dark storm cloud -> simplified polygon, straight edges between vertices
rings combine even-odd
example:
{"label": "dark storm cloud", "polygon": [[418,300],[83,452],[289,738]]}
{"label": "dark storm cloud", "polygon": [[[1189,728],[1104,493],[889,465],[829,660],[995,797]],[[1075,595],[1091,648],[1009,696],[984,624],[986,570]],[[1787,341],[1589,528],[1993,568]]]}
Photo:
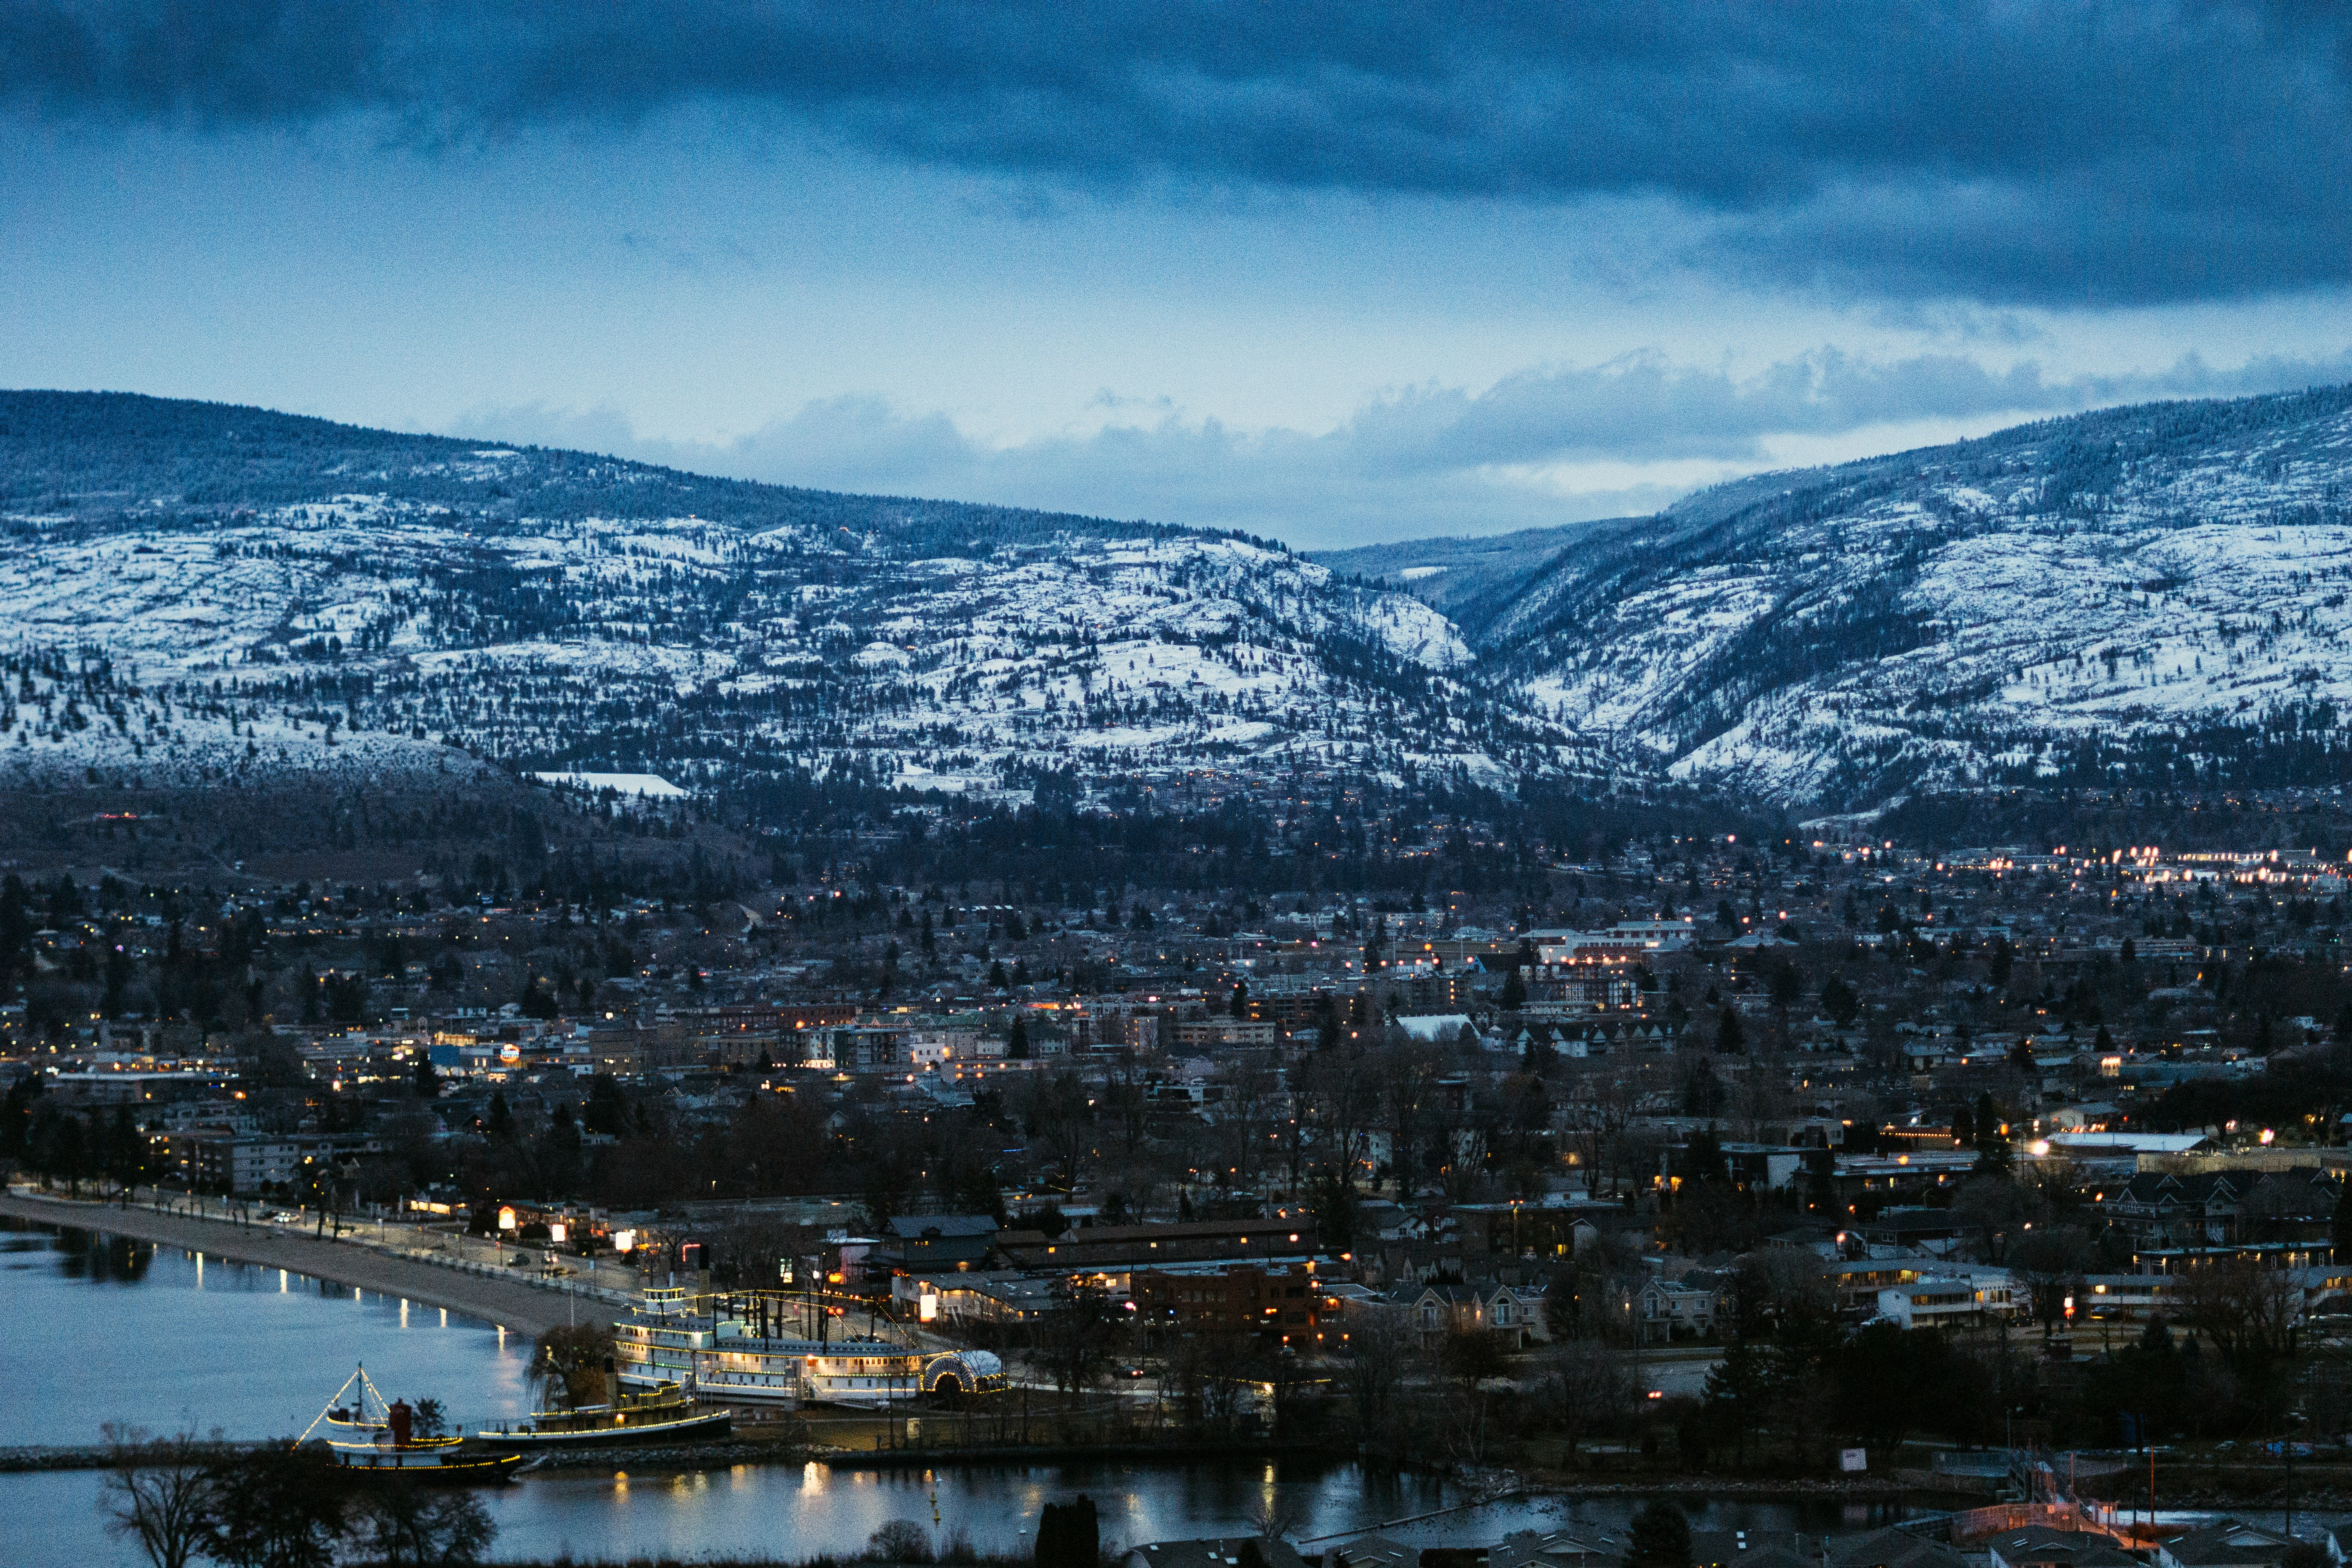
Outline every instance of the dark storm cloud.
{"label": "dark storm cloud", "polygon": [[2344,281],[2352,274],[2352,133],[2344,8],[2200,0],[2128,4],[1703,4],[1603,6],[1496,4],[1212,4],[1147,0],[1085,5],[847,4],[368,4],[356,0],[18,0],[0,9],[0,84],[55,115],[278,123],[353,110],[384,114],[425,140],[560,122],[626,121],[690,102],[762,107],[839,142],[915,162],[1099,188],[1166,182],[1566,203],[1594,197],[1667,197],[1699,224],[1668,248],[1700,266],[1883,293],[2097,304],[2240,295]]}

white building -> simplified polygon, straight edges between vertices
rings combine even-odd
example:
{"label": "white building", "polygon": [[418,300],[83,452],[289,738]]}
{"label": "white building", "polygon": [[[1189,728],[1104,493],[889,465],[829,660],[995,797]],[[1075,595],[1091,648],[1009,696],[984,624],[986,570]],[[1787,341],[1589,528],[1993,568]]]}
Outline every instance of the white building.
{"label": "white building", "polygon": [[1972,1279],[1945,1276],[1923,1276],[1908,1283],[1878,1291],[1878,1316],[1907,1329],[1939,1327],[2011,1313],[2011,1288],[2005,1276],[1986,1275]]}

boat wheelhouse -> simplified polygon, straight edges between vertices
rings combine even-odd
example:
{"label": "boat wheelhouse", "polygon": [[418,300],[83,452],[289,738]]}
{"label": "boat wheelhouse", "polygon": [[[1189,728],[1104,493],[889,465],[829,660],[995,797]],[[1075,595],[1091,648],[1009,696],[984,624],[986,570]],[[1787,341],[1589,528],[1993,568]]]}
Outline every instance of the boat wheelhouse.
{"label": "boat wheelhouse", "polygon": [[646,1389],[667,1383],[685,1384],[703,1401],[834,1405],[875,1407],[913,1400],[922,1394],[960,1394],[1002,1388],[1004,1379],[1000,1358],[982,1351],[929,1351],[871,1336],[812,1337],[798,1330],[810,1305],[805,1297],[755,1291],[696,1295],[678,1286],[647,1288],[629,1318],[614,1326],[614,1368],[623,1385]]}

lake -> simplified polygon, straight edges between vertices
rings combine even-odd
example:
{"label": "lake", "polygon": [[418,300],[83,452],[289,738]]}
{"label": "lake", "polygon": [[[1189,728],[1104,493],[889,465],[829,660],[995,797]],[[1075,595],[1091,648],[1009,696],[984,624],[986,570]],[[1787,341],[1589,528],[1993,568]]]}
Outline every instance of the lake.
{"label": "lake", "polygon": [[[387,1395],[442,1398],[452,1418],[471,1426],[527,1412],[529,1344],[493,1324],[327,1281],[86,1231],[0,1221],[0,1445],[96,1443],[105,1421],[255,1438],[300,1432],[360,1362]],[[1104,1537],[1124,1542],[1253,1532],[1266,1517],[1284,1521],[1294,1542],[1405,1519],[1458,1502],[1448,1482],[1339,1463],[1241,1461],[963,1467],[937,1472],[840,1465],[732,1466],[684,1473],[556,1472],[483,1493],[500,1528],[497,1556],[598,1561],[660,1553],[686,1559],[855,1552],[881,1524],[908,1519],[947,1540],[960,1534],[985,1551],[1024,1548],[1043,1504],[1085,1493],[1097,1501]],[[0,1549],[4,1560],[135,1565],[136,1552],[102,1532],[97,1472],[0,1475],[0,1515],[10,1541],[42,1542],[40,1558]],[[1405,1542],[1492,1541],[1513,1530],[1579,1522],[1599,1530],[1622,1526],[1636,1500],[1508,1501],[1389,1531]],[[1832,1505],[1710,1504],[1694,1511],[1701,1527],[1837,1529],[1880,1521],[1881,1516]]]}

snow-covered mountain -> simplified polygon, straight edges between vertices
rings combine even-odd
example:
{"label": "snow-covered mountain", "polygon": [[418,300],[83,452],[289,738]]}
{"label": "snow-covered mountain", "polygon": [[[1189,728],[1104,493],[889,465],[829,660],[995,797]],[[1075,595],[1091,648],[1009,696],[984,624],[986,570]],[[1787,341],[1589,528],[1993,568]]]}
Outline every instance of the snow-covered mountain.
{"label": "snow-covered mountain", "polygon": [[1656,517],[1579,525],[1478,547],[1436,541],[1313,562],[1261,540],[953,503],[844,496],[702,478],[603,458],[386,434],[249,410],[114,395],[0,393],[1,777],[65,772],[159,783],[301,770],[362,777],[479,768],[657,773],[695,788],[822,777],[1000,795],[1209,776],[1283,788],[1339,773],[1407,784],[1596,773],[1696,781],[1792,807],[1864,808],[1906,792],[2018,785],[2335,787],[2351,773],[2352,388],[2109,411],[1829,469],[1757,477],[1696,496]]}
{"label": "snow-covered mountain", "polygon": [[1632,763],[1796,805],[1867,806],[1910,789],[1969,789],[2043,782],[2140,787],[2336,786],[2352,776],[2352,387],[2289,395],[2124,408],[2022,426],[1984,438],[1830,468],[1751,479],[1691,498],[1659,516],[1560,531],[1559,553],[1465,613],[1486,667],[1567,725],[1607,741]]}
{"label": "snow-covered mountain", "polygon": [[248,409],[117,395],[0,393],[0,614],[11,702],[0,704],[0,772],[182,781],[312,768],[361,775],[499,764],[532,770],[652,772],[692,786],[792,775],[1003,794],[1214,770],[1265,782],[1336,772],[1405,781],[1471,778],[1496,784],[1560,770],[1576,754],[1567,736],[1516,701],[1486,691],[1452,623],[1412,595],[1360,587],[1278,546],[1237,537],[959,504],[852,497],[707,479],[607,458],[374,432]]}

